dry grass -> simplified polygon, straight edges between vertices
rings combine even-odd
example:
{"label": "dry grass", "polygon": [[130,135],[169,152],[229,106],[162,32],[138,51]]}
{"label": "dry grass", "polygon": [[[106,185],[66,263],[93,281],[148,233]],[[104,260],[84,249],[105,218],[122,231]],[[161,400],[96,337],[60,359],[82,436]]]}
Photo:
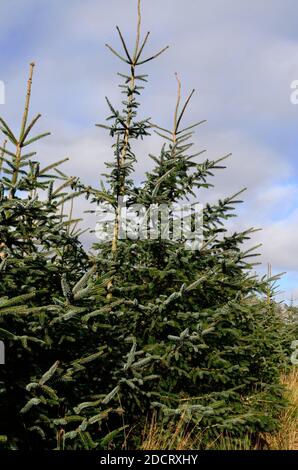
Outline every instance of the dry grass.
{"label": "dry grass", "polygon": [[[143,450],[198,450],[202,449],[202,440],[204,432],[197,430],[194,428],[190,431],[183,418],[179,420],[177,424],[171,423],[164,427],[157,422],[155,416],[144,430],[141,448]],[[249,436],[243,439],[233,439],[227,436],[220,435],[203,448],[207,450],[251,450],[252,446]],[[256,444],[255,450],[259,447]]]}
{"label": "dry grass", "polygon": [[183,418],[182,418],[176,423],[171,423],[164,426],[158,422],[154,414],[151,421],[147,423],[143,432],[141,450],[186,450],[197,449],[200,444],[200,440],[199,433],[195,433],[195,430],[189,431],[188,427]]}
{"label": "dry grass", "polygon": [[286,386],[287,394],[290,404],[281,417],[281,427],[278,433],[274,435],[266,435],[265,437],[271,450],[298,450],[298,368],[294,368],[291,373],[282,377],[282,383]]}
{"label": "dry grass", "polygon": [[[291,373],[282,377],[282,383],[286,386],[289,403],[288,407],[281,416],[281,426],[279,432],[275,434],[266,434],[260,437],[259,442],[252,446],[252,442],[249,435],[244,439],[232,439],[227,436],[220,435],[206,447],[210,450],[257,450],[261,449],[280,450],[298,450],[298,368],[294,368]],[[200,450],[202,441],[202,431],[194,428],[190,428],[182,417],[177,424],[171,423],[164,426],[157,421],[156,416],[154,416],[149,423],[148,421],[143,432],[141,450]],[[266,442],[266,447],[263,446]]]}

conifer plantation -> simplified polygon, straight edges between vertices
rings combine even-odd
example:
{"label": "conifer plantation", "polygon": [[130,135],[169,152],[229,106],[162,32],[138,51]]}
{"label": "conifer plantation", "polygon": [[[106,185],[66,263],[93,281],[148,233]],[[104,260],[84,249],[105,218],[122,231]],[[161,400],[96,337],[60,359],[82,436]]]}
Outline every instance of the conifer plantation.
{"label": "conifer plantation", "polygon": [[[241,440],[250,435],[253,444],[261,433],[273,433],[278,430],[280,415],[287,403],[279,376],[289,362],[292,333],[276,307],[271,286],[274,279],[255,274],[256,249],[253,242],[253,228],[234,233],[228,230],[228,222],[241,200],[242,192],[204,206],[203,221],[204,240],[199,249],[188,249],[184,239],[121,239],[121,197],[128,207],[138,204],[149,210],[153,205],[201,202],[202,194],[212,194],[212,175],[224,170],[228,156],[205,159],[204,153],[192,145],[192,136],[201,122],[190,124],[187,115],[193,92],[184,100],[179,76],[177,76],[177,96],[173,98],[173,128],[165,129],[158,115],[148,118],[141,105],[143,88],[146,84],[151,61],[161,61],[167,47],[155,52],[150,49],[149,33],[142,34],[140,0],[135,45],[131,51],[121,31],[117,26],[118,45],[106,45],[119,63],[119,79],[123,102],[113,103],[107,98],[107,121],[97,125],[95,132],[110,134],[111,150],[100,187],[86,186],[79,176],[71,177],[62,172],[64,160],[46,167],[34,151],[34,143],[48,136],[48,131],[36,136],[35,125],[42,115],[34,115],[29,102],[34,89],[34,63],[30,65],[24,110],[20,109],[20,123],[7,124],[1,117],[0,124],[3,140],[0,151],[0,339],[5,343],[6,364],[0,366],[0,444],[1,448],[22,450],[135,449],[140,448],[143,429],[152,417],[161,423],[181,421],[201,435],[201,449],[218,437]],[[82,224],[73,217],[77,198],[86,198],[95,211],[105,203],[112,205],[114,214],[113,235],[111,240],[95,240],[92,254],[81,244]],[[160,138],[160,151],[155,155],[139,155],[134,150],[136,141],[151,138],[154,133]],[[135,165],[140,159],[151,159],[151,168],[140,184],[134,174]]]}

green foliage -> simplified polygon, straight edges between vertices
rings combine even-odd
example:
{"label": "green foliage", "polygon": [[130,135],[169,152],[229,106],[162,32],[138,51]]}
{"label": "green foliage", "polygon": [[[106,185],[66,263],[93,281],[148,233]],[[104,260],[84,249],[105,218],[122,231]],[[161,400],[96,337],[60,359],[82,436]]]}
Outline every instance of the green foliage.
{"label": "green foliage", "polygon": [[[0,339],[5,340],[7,363],[1,368],[0,385],[1,443],[13,449],[93,449],[114,448],[125,439],[131,447],[137,445],[139,429],[150,412],[156,410],[165,420],[184,419],[203,430],[207,440],[221,434],[238,437],[244,434],[275,430],[284,401],[278,375],[286,360],[283,345],[287,334],[273,302],[267,300],[268,282],[254,275],[252,259],[254,248],[248,250],[243,247],[255,229],[229,234],[225,222],[233,216],[239,193],[204,207],[204,244],[197,250],[188,250],[185,241],[149,240],[115,240],[95,244],[96,256],[91,258],[82,249],[72,216],[67,221],[60,209],[66,202],[83,193],[95,206],[104,201],[112,203],[115,211],[115,227],[119,229],[119,196],[125,197],[127,206],[141,202],[147,209],[152,204],[177,203],[189,198],[200,197],[200,191],[210,188],[213,172],[222,169],[222,159],[197,161],[203,152],[191,152],[190,138],[196,125],[180,129],[192,92],[181,108],[181,86],[178,79],[178,97],[173,130],[166,130],[146,119],[138,120],[139,96],[147,76],[136,73],[137,68],[161,54],[143,56],[148,37],[140,44],[140,12],[135,49],[130,53],[119,29],[123,55],[108,46],[129,68],[128,74],[122,74],[123,110],[119,111],[107,100],[110,113],[107,125],[102,125],[113,138],[114,161],[107,164],[106,185],[98,189],[85,186],[78,178],[69,178],[58,169],[59,162],[41,170],[38,161],[31,160],[33,153],[23,155],[21,150],[46,134],[28,138],[39,115],[27,126],[28,105],[27,99],[19,139],[1,119],[1,129],[14,150],[3,147],[1,160],[0,223],[1,230]],[[135,185],[133,178],[134,165],[137,160],[131,142],[147,137],[154,130],[164,140],[159,156],[150,155],[155,165],[141,185]],[[29,101],[32,77],[29,81]],[[134,425],[135,431],[126,435]]]}

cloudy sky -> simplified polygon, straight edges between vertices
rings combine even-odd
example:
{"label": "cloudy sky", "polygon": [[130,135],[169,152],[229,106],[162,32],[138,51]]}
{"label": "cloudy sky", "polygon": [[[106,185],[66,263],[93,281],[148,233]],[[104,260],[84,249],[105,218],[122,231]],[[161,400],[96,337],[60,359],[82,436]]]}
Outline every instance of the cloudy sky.
{"label": "cloudy sky", "polygon": [[[194,87],[196,92],[186,118],[185,125],[205,118],[209,122],[200,127],[195,137],[197,149],[207,149],[209,158],[216,158],[232,152],[227,168],[215,177],[215,188],[209,191],[209,198],[214,199],[232,194],[243,187],[248,187],[236,224],[237,228],[253,226],[263,229],[254,236],[253,244],[263,243],[261,250],[262,271],[266,273],[266,263],[271,262],[274,273],[286,272],[280,284],[283,291],[281,298],[298,300],[298,154],[298,106],[291,103],[291,82],[298,79],[298,22],[296,12],[297,2],[292,0],[143,0],[143,32],[151,30],[151,39],[147,47],[148,54],[170,44],[168,51],[155,61],[142,67],[150,79],[142,98],[142,117],[150,117],[162,127],[171,127],[176,92],[175,71],[182,80],[184,96]],[[40,160],[48,163],[69,155],[71,161],[64,167],[69,174],[78,175],[88,183],[97,184],[105,162],[111,159],[110,138],[93,124],[104,121],[107,113],[104,98],[106,94],[116,105],[121,98],[116,71],[125,72],[125,66],[105,48],[105,42],[118,47],[115,25],[119,25],[129,44],[133,44],[136,20],[136,0],[0,0],[0,79],[6,86],[6,103],[0,106],[0,113],[16,130],[19,126],[29,62],[36,61],[32,102],[32,114],[42,113],[43,117],[38,127],[42,131],[51,130],[52,135],[37,146]],[[160,147],[161,141],[155,137],[137,147],[138,159],[137,178],[141,180],[144,172],[150,170],[150,160],[147,155]],[[78,214],[84,209],[84,202],[77,202]],[[89,215],[88,223],[92,226],[94,222]]]}

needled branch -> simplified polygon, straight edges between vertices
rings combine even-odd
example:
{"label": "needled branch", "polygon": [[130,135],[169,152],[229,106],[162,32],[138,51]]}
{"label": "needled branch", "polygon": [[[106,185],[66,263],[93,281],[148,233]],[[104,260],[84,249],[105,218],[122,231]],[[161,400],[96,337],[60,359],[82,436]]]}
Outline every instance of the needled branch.
{"label": "needled branch", "polygon": [[174,120],[173,137],[173,142],[176,143],[177,134],[177,130],[178,124],[177,126],[178,119],[178,115],[181,98],[181,82],[179,78],[177,73],[175,73],[178,85],[177,100],[174,116]]}
{"label": "needled branch", "polygon": [[3,161],[5,153],[6,148],[7,140],[4,140],[3,145],[0,156],[0,174],[2,170]]}
{"label": "needled branch", "polygon": [[174,120],[173,141],[176,142],[178,132],[181,121],[188,105],[195,91],[194,89],[192,90],[187,99],[179,115],[178,116],[181,98],[181,82],[179,78],[177,73],[176,72],[176,76],[178,84],[178,94],[176,107],[175,112]]}

